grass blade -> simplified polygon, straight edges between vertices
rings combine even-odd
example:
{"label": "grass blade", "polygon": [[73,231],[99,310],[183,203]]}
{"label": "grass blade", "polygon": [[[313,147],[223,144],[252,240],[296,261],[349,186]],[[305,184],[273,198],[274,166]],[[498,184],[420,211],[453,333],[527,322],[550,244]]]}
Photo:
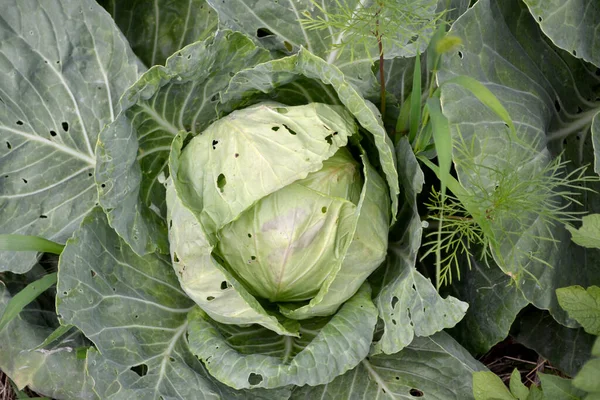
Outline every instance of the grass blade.
{"label": "grass blade", "polygon": [[68,324],[70,325],[61,325],[50,334],[41,344],[34,348],[34,350],[38,350],[43,348],[47,346],[51,343],[55,341],[63,336],[75,326],[73,325]]}
{"label": "grass blade", "polygon": [[480,101],[500,117],[509,128],[514,139],[516,139],[516,130],[508,112],[496,96],[484,85],[475,79],[474,78],[462,75],[451,79],[442,84],[445,85],[452,83],[459,85],[468,90]]}
{"label": "grass blade", "polygon": [[30,251],[50,253],[60,255],[64,247],[64,245],[39,237],[33,236],[10,234],[0,234],[0,251]]}
{"label": "grass blade", "polygon": [[0,331],[20,313],[24,308],[26,306],[34,300],[42,293],[57,282],[57,273],[51,273],[29,284],[12,298],[8,303],[0,320]]}
{"label": "grass blade", "polygon": [[[440,102],[439,98],[435,97],[429,97],[426,103],[431,120],[432,128],[432,133],[436,150],[439,168],[439,176],[441,187],[441,203],[445,204],[446,189],[449,179],[452,160],[452,141],[449,126],[446,117],[442,114]],[[436,282],[438,291],[441,284],[441,248],[438,246],[435,253],[436,259]],[[437,240],[441,241],[443,226],[443,214],[440,214],[440,220],[438,225]]]}
{"label": "grass blade", "polygon": [[418,52],[415,58],[415,63],[413,75],[413,82],[410,105],[410,122],[409,139],[410,143],[413,143],[416,137],[421,120],[421,74],[420,55]]}

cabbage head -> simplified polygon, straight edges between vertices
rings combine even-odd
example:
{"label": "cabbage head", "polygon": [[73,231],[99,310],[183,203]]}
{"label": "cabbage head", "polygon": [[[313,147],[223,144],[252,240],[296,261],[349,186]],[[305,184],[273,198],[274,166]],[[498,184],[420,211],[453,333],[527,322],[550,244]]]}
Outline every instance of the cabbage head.
{"label": "cabbage head", "polygon": [[[390,207],[389,189],[370,162],[357,140],[358,128],[353,117],[344,107],[317,103],[289,107],[280,103],[262,102],[252,106],[238,110],[215,122],[189,141],[177,141],[171,155],[171,177],[167,183],[167,200],[170,247],[173,263],[185,291],[212,318],[223,323],[257,323],[283,334],[295,334],[281,327],[274,317],[267,317],[258,302],[265,301],[275,306],[282,315],[291,319],[304,319],[332,314],[357,291],[371,272],[381,264],[386,254]],[[240,314],[234,304],[255,303],[254,311]]]}

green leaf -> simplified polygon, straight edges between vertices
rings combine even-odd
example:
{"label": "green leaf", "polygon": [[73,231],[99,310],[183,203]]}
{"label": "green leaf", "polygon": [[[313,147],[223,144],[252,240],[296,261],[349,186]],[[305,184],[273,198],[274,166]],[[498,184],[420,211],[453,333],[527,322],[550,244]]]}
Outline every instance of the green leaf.
{"label": "green leaf", "polygon": [[[37,345],[53,332],[56,322],[54,310],[47,310],[42,308],[40,303],[34,301],[26,308],[27,312],[19,315],[10,321],[6,327],[0,331],[0,369],[11,378],[19,389],[27,387],[39,393],[54,398],[73,398],[89,400],[98,399],[89,389],[87,378],[84,371],[84,362],[77,359],[73,346],[79,346],[87,344],[81,335],[76,334],[67,336],[61,341],[46,349],[37,349]],[[13,300],[4,283],[0,281],[0,313],[5,312]],[[31,271],[39,272],[44,269],[38,266]]]}
{"label": "green leaf", "polygon": [[219,392],[228,390],[211,378],[201,365],[191,359],[185,337],[188,328],[187,314],[195,305],[180,288],[171,265],[164,255],[150,254],[140,258],[109,226],[106,217],[100,209],[95,209],[84,220],[72,239],[68,241],[60,259],[57,295],[57,311],[61,316],[61,322],[74,325],[93,341],[103,358],[88,360],[88,369],[97,369],[89,374],[94,378],[94,390],[104,399],[113,396],[117,398],[167,398],[182,399],[202,397],[216,399]]}
{"label": "green leaf", "polygon": [[585,399],[588,400],[595,400],[600,394],[600,385],[597,378],[600,373],[600,339],[597,338],[592,349],[592,359],[586,363],[578,374],[574,378],[572,382],[573,386],[586,392],[591,392]]}
{"label": "green leaf", "polygon": [[96,178],[98,185],[100,204],[106,211],[111,225],[137,254],[145,254],[157,250],[168,253],[168,244],[166,222],[165,189],[163,185],[171,142],[179,131],[199,133],[218,117],[215,107],[220,91],[226,87],[233,73],[267,60],[269,56],[266,50],[258,48],[242,34],[222,31],[214,37],[188,46],[168,59],[165,67],[155,66],[143,75],[127,92],[123,98],[124,112],[101,133],[98,142],[98,164]]}
{"label": "green leaf", "polygon": [[296,400],[324,399],[328,400],[347,399],[412,399],[416,398],[454,400],[471,399],[473,395],[472,372],[485,370],[484,366],[477,361],[447,334],[441,332],[426,338],[415,338],[411,344],[396,354],[371,356],[363,361],[354,369],[338,377],[328,384],[314,387],[306,386],[294,390],[291,399]]}
{"label": "green leaf", "polygon": [[64,247],[64,245],[35,236],[9,234],[0,234],[0,251],[30,251],[43,253],[44,252],[56,254],[60,254]]}
{"label": "green leaf", "polygon": [[0,320],[0,331],[6,327],[27,305],[33,301],[42,293],[56,283],[57,279],[57,273],[51,273],[29,284],[12,298],[5,307]]}
{"label": "green leaf", "polygon": [[35,347],[35,350],[42,349],[61,338],[69,332],[73,327],[73,325],[59,325],[51,334],[47,336],[45,340],[42,343]]}
{"label": "green leaf", "polygon": [[600,393],[600,383],[598,380],[598,375],[600,372],[600,358],[595,358],[584,365],[580,372],[576,376],[573,381],[573,385],[582,390],[589,392]]}
{"label": "green leaf", "polygon": [[482,371],[473,373],[473,393],[475,400],[514,400],[518,397],[513,396],[502,380],[497,375],[492,372],[486,371]]}
{"label": "green leaf", "polygon": [[422,189],[424,177],[407,139],[403,137],[398,144],[397,155],[400,164],[398,169],[402,186],[404,188],[403,205],[399,213],[399,221],[392,234],[386,262],[379,273],[383,276],[381,283],[382,288],[375,300],[381,317],[385,325],[385,330],[380,340],[374,345],[372,353],[377,354],[383,352],[387,354],[396,353],[412,342],[415,336],[429,336],[439,331],[453,326],[462,319],[469,305],[452,297],[442,298],[437,292],[429,279],[422,276],[415,268],[417,253],[421,244],[422,226],[418,211],[416,196]]}
{"label": "green leaf", "polygon": [[546,397],[545,397],[543,392],[542,391],[539,387],[534,385],[530,387],[529,396],[528,394],[527,400],[546,400]]}
{"label": "green leaf", "polygon": [[[72,233],[83,217],[95,204],[97,197],[93,175],[96,162],[94,148],[99,132],[119,111],[118,100],[123,93],[137,78],[140,66],[136,58],[109,16],[92,0],[73,1],[33,2],[23,3],[16,0],[7,0],[0,4],[0,40],[3,44],[0,54],[0,92],[3,100],[0,115],[0,134],[2,138],[0,172],[2,183],[2,206],[0,210],[0,233],[39,236],[55,242],[64,242]],[[36,263],[36,253],[15,253],[11,251],[0,253],[0,271],[26,272]]]}
{"label": "green leaf", "polygon": [[353,368],[367,356],[372,339],[373,330],[377,321],[377,311],[370,298],[371,290],[366,284],[356,295],[346,302],[330,320],[321,323],[322,327],[310,340],[304,336],[318,329],[310,324],[300,329],[303,338],[297,341],[290,337],[279,337],[256,327],[243,328],[230,326],[220,326],[208,318],[198,307],[190,313],[189,343],[191,351],[203,361],[210,373],[222,382],[237,389],[250,388],[274,388],[290,385],[302,386],[307,384],[312,386],[328,383],[336,377]]}
{"label": "green leaf", "polygon": [[560,288],[556,290],[558,301],[562,308],[566,310],[571,318],[575,319],[579,323],[580,323],[587,333],[594,335],[600,335],[600,287],[596,286],[591,286],[586,289],[580,286],[570,286],[572,287]]}
{"label": "green leaf", "polygon": [[576,374],[588,359],[595,337],[586,333],[582,328],[573,329],[565,327],[554,320],[552,316],[546,311],[541,311],[531,307],[523,312],[515,324],[515,329],[511,333],[518,342],[535,351],[549,361],[552,365],[571,376]]}
{"label": "green leaf", "polygon": [[[595,78],[590,79],[589,67],[548,42],[525,6],[516,1],[480,0],[454,23],[450,33],[462,38],[463,46],[446,56],[437,78],[443,87],[441,99],[443,112],[449,119],[455,144],[466,143],[470,151],[464,152],[455,151],[453,157],[460,184],[470,191],[493,192],[497,183],[497,171],[515,171],[515,178],[525,183],[533,171],[541,169],[564,150],[564,160],[568,162],[566,174],[595,160],[587,128],[598,111],[598,105],[586,99],[596,99]],[[576,325],[558,305],[554,292],[556,288],[577,284],[587,286],[597,283],[600,275],[600,250],[584,249],[570,242],[568,231],[561,226],[550,227],[544,218],[516,210],[514,217],[502,228],[493,232],[508,232],[495,244],[494,257],[505,273],[511,273],[517,286],[536,307],[549,310],[560,322],[572,326]],[[467,76],[484,84],[501,103],[513,122],[519,140],[514,139],[509,125],[470,91],[460,85],[444,83],[460,76]],[[574,196],[583,203],[575,211],[600,212],[600,203],[597,193],[586,192],[584,196]],[[515,160],[529,153],[524,168],[514,170]],[[585,182],[587,189],[598,190],[598,182]],[[510,234],[519,223],[521,233]],[[486,213],[483,206],[477,213]]]}
{"label": "green leaf", "polygon": [[102,0],[98,1],[111,15],[129,42],[133,50],[148,67],[159,64],[163,65],[169,56],[191,43],[207,39],[217,28],[218,20],[215,11],[203,0],[192,0],[188,1],[178,0],[158,0],[151,3],[143,1],[124,1]]}
{"label": "green leaf", "polygon": [[482,103],[497,115],[510,129],[512,134],[516,134],[515,126],[508,112],[496,96],[487,87],[477,80],[469,76],[463,76],[465,75],[452,78],[444,82],[443,85],[456,84],[469,91]]}
{"label": "green leaf", "polygon": [[527,400],[529,393],[529,389],[522,383],[521,378],[521,374],[516,367],[512,372],[509,384],[510,391],[514,397],[515,397],[519,400]]}
{"label": "green leaf", "polygon": [[571,233],[573,242],[581,246],[591,248],[600,248],[600,214],[594,214],[590,215],[582,216],[582,225],[578,230],[570,226],[565,226]]}
{"label": "green leaf", "polygon": [[557,46],[577,56],[600,67],[600,44],[594,38],[600,26],[600,6],[595,2],[590,2],[583,0],[524,0],[543,31]]}
{"label": "green leaf", "polygon": [[545,398],[555,400],[577,400],[581,399],[584,393],[576,388],[572,384],[572,380],[549,374],[538,373],[537,375],[540,379],[543,392]]}

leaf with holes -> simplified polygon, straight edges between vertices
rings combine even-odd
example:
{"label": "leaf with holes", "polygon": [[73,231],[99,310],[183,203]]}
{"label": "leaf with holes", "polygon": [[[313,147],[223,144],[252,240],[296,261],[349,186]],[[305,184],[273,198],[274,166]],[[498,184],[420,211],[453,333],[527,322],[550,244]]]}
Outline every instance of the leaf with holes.
{"label": "leaf with holes", "polygon": [[[177,399],[226,397],[232,392],[209,376],[202,365],[190,357],[185,337],[188,327],[187,314],[195,305],[179,287],[174,273],[166,257],[152,254],[143,257],[137,256],[108,225],[106,217],[100,209],[95,209],[84,220],[80,228],[68,243],[61,257],[57,301],[57,310],[63,323],[69,323],[79,328],[95,345],[102,356],[93,351],[87,365],[92,377],[96,377],[94,391],[100,394],[102,398],[129,396],[140,398],[172,398]],[[83,260],[79,254],[87,254],[92,256]],[[121,385],[111,385],[114,379]]]}
{"label": "leaf with holes", "polygon": [[[79,1],[20,2],[12,0],[0,4],[0,138],[0,233],[9,233],[39,236],[57,242],[66,241],[89,210],[94,207],[97,197],[93,176],[96,161],[94,149],[99,132],[119,113],[118,100],[125,90],[137,79],[140,67],[129,46],[108,15],[93,1]],[[0,252],[0,271],[26,272],[35,264],[36,252]],[[87,25],[94,25],[93,33]]]}
{"label": "leaf with holes", "polygon": [[290,385],[300,386],[309,385],[313,386],[330,382],[336,377],[353,368],[363,360],[368,353],[377,317],[377,311],[370,298],[371,288],[365,284],[358,293],[345,303],[333,317],[314,319],[302,324],[299,330],[299,337],[281,336],[256,325],[244,328],[238,326],[218,324],[210,319],[204,312],[198,309],[193,310],[189,316],[190,329],[189,336],[190,350],[202,360],[210,373],[222,382],[237,389],[252,388],[274,388]]}
{"label": "leaf with holes", "polygon": [[426,338],[416,338],[402,351],[396,354],[371,356],[362,361],[357,367],[327,384],[315,387],[305,386],[294,391],[291,400],[312,399],[317,398],[331,400],[343,398],[348,399],[404,398],[408,399],[423,398],[454,400],[473,398],[472,377],[474,372],[487,370],[484,366],[476,360],[447,334],[441,332]]}

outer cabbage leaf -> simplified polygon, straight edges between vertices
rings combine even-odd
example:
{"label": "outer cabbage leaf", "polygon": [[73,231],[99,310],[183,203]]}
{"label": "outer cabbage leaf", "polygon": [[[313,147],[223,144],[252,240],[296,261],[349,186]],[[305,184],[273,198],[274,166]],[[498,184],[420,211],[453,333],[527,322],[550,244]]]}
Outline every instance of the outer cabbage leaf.
{"label": "outer cabbage leaf", "polygon": [[224,89],[234,73],[243,68],[250,67],[269,58],[268,51],[258,48],[248,39],[241,34],[224,31],[205,41],[192,44],[168,59],[165,67],[155,66],[140,78],[137,83],[128,90],[122,101],[124,111],[99,137],[97,158],[98,166],[96,174],[101,205],[107,212],[111,225],[138,255],[158,250],[168,252],[166,220],[165,190],[159,181],[164,175],[168,161],[170,146],[174,136],[181,130],[198,133],[218,117],[215,109],[219,91]]}
{"label": "outer cabbage leaf", "polygon": [[[135,56],[109,16],[94,1],[85,0],[77,2],[62,0],[24,2],[9,0],[0,4],[0,121],[1,143],[0,156],[0,232],[40,236],[58,242],[64,242],[76,228],[85,214],[94,207],[97,197],[93,176],[95,161],[94,147],[99,133],[119,112],[118,100],[123,93],[137,78],[140,67]],[[31,252],[1,252],[0,257],[0,271],[26,272],[35,264],[36,254]]]}
{"label": "outer cabbage leaf", "polygon": [[349,399],[367,400],[380,398],[407,399],[417,398],[446,400],[473,399],[472,374],[477,371],[485,371],[485,367],[475,359],[446,333],[442,332],[426,338],[415,338],[411,344],[396,354],[371,356],[361,362],[357,367],[327,384],[314,387],[306,386],[294,390],[291,399],[296,400],[317,398],[326,400]]}
{"label": "outer cabbage leaf", "polygon": [[99,2],[111,15],[128,40],[133,50],[148,67],[165,63],[166,59],[174,53],[190,43],[207,39],[217,28],[218,20],[215,11],[207,5],[205,0],[158,0],[151,3],[143,0],[118,1],[112,0],[100,0]]}
{"label": "outer cabbage leaf", "polygon": [[597,35],[600,28],[600,4],[592,0],[526,0],[524,1],[546,35],[559,47],[577,56],[600,67],[600,43],[597,39]]}
{"label": "outer cabbage leaf", "polygon": [[[313,18],[326,18],[312,0],[286,0],[276,1],[254,0],[236,0],[225,2],[217,0],[206,0],[218,13],[221,24],[230,29],[242,31],[264,45],[288,54],[302,48],[338,67],[345,75],[347,80],[366,97],[372,97],[377,95],[378,84],[371,70],[371,66],[378,57],[377,43],[374,37],[364,45],[341,49],[335,45],[352,39],[347,38],[351,29],[311,30],[299,22],[306,17],[307,12]],[[427,29],[416,41],[401,43],[388,42],[384,37],[384,56],[389,59],[396,57],[411,57],[424,50],[432,31]],[[404,2],[406,8],[423,17],[435,18],[436,2],[431,0],[417,0],[410,2]],[[325,0],[315,3],[331,14],[338,12],[340,3],[330,0]],[[364,7],[368,3],[363,0],[344,0],[344,4],[350,8]],[[348,21],[349,28],[353,21]],[[264,34],[268,35],[261,39]]]}
{"label": "outer cabbage leaf", "polygon": [[[86,345],[79,334],[71,334],[64,337],[57,343],[48,348],[36,349],[53,330],[56,320],[54,313],[45,312],[38,303],[34,302],[27,307],[24,311],[0,331],[0,369],[7,374],[21,390],[26,386],[37,392],[53,398],[61,399],[65,398],[90,399],[97,399],[90,389],[90,383],[84,371],[85,361],[77,358],[76,347]],[[4,283],[0,281],[0,316],[11,299],[10,293]]]}
{"label": "outer cabbage leaf", "polygon": [[416,203],[416,195],[422,191],[424,177],[407,139],[403,138],[398,144],[397,151],[399,166],[400,182],[405,190],[399,216],[399,221],[393,232],[388,252],[387,262],[378,274],[382,276],[380,284],[382,288],[376,299],[380,317],[385,325],[385,330],[380,340],[373,346],[372,353],[377,354],[382,352],[388,354],[396,353],[412,342],[415,336],[428,336],[457,324],[465,314],[468,304],[450,296],[444,299],[439,295],[429,279],[422,276],[415,268],[417,252],[421,244],[422,227]]}
{"label": "outer cabbage leaf", "polygon": [[[593,153],[587,129],[598,110],[592,100],[597,97],[595,83],[598,79],[589,66],[548,43],[526,8],[515,2],[507,1],[483,0],[474,5],[453,25],[451,32],[462,39],[463,47],[447,56],[438,77],[441,84],[457,75],[467,75],[480,81],[496,95],[507,109],[525,146],[515,143],[510,144],[510,133],[500,118],[481,103],[469,92],[454,84],[444,85],[442,92],[443,111],[452,125],[454,139],[461,137],[473,148],[469,155],[459,152],[453,154],[460,182],[468,189],[493,190],[496,183],[493,174],[499,170],[514,170],[514,160],[526,153],[528,162],[517,172],[525,176],[548,163],[552,154],[557,155],[564,149],[564,158],[571,161],[569,170],[593,161]],[[526,298],[539,308],[548,309],[562,323],[576,326],[557,305],[554,288],[578,284],[585,286],[597,283],[600,278],[600,254],[597,250],[583,249],[571,243],[567,230],[557,226],[551,228],[556,242],[538,239],[548,235],[548,227],[543,220],[533,215],[521,215],[519,221],[531,220],[531,227],[519,237],[504,235],[506,239],[498,245],[503,260],[520,259],[520,262],[509,265],[496,260],[505,273],[510,273],[515,277],[515,282]],[[588,212],[597,212],[600,205],[597,193],[587,192],[579,198]],[[474,165],[486,165],[480,168],[469,168]],[[545,260],[552,268],[538,260]],[[598,189],[593,183],[589,188]],[[551,151],[546,150],[547,143]]]}
{"label": "outer cabbage leaf", "polygon": [[75,325],[95,344],[103,359],[92,353],[90,374],[94,380],[95,391],[102,398],[132,398],[127,396],[152,399],[162,397],[166,399],[209,399],[230,398],[232,391],[215,381],[196,360],[191,357],[184,337],[188,328],[187,314],[193,307],[193,303],[179,287],[174,272],[165,256],[150,254],[143,257],[136,255],[110,227],[104,214],[100,209],[95,209],[84,220],[80,228],[68,242],[60,258],[57,294],[57,310],[63,322]]}
{"label": "outer cabbage leaf", "polygon": [[255,326],[244,328],[237,326],[220,325],[210,320],[199,308],[192,311],[189,316],[190,325],[189,338],[190,350],[204,362],[210,373],[222,382],[237,389],[250,388],[274,388],[290,385],[317,385],[327,383],[357,365],[367,356],[377,320],[377,311],[371,300],[371,289],[366,283],[358,293],[344,304],[330,320],[324,318],[303,323],[300,329],[301,338],[283,337]]}
{"label": "outer cabbage leaf", "polygon": [[[339,100],[354,117],[370,137],[374,144],[378,157],[369,159],[375,164],[381,167],[390,190],[392,217],[393,223],[397,212],[399,188],[398,179],[398,174],[395,167],[396,161],[392,143],[385,130],[382,123],[380,113],[372,103],[362,97],[348,82],[344,74],[336,67],[328,63],[302,48],[297,54],[284,58],[263,63],[240,72],[233,77],[227,89],[222,96],[222,102],[226,105],[224,109],[229,110],[255,103],[271,96],[276,100],[279,89],[286,88],[297,82],[302,82],[307,78],[322,85],[329,85],[321,89],[326,91],[329,87],[333,89]],[[311,99],[312,93],[306,93],[307,101],[316,101]],[[285,97],[278,100],[287,103]]]}

